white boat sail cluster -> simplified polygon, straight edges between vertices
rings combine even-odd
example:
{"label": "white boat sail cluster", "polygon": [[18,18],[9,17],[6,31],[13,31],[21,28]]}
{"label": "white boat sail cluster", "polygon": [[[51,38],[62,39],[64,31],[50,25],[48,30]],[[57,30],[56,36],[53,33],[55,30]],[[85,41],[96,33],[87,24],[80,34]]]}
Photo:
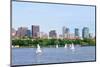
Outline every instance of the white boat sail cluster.
{"label": "white boat sail cluster", "polygon": [[[36,54],[38,54],[42,53],[42,51],[39,44],[37,44],[37,47]],[[73,43],[69,45],[69,46],[71,50],[75,50],[74,44]],[[65,48],[67,48],[68,47],[66,43],[64,47]],[[57,43],[56,48],[58,48],[58,44]]]}
{"label": "white boat sail cluster", "polygon": [[[71,50],[75,50],[75,47],[73,43],[69,45],[69,47]],[[64,47],[65,48],[67,48],[68,47],[66,43]]]}

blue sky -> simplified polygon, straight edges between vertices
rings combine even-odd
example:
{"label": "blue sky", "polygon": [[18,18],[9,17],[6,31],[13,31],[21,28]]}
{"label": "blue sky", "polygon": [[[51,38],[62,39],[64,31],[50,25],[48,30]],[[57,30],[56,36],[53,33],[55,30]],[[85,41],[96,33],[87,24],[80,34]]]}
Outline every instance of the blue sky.
{"label": "blue sky", "polygon": [[68,5],[53,4],[39,3],[21,2],[12,2],[12,27],[16,29],[21,26],[28,27],[30,29],[31,29],[31,25],[39,25],[40,27],[40,31],[48,33],[51,30],[56,30],[58,34],[62,34],[62,27],[65,26],[69,28],[70,28],[70,32],[74,33],[74,29],[77,28],[79,28],[80,32],[81,35],[82,28],[85,27],[89,27],[90,33],[95,33],[95,7],[85,6]]}

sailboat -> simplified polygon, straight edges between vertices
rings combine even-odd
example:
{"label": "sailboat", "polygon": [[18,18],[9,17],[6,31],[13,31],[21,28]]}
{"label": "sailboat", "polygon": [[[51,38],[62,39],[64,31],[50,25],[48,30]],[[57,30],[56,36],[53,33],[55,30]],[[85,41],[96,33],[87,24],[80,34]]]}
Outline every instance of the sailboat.
{"label": "sailboat", "polygon": [[42,52],[42,51],[39,44],[37,44],[37,48],[36,52],[37,54]]}
{"label": "sailboat", "polygon": [[73,43],[72,42],[70,49],[74,50],[75,48]]}
{"label": "sailboat", "polygon": [[58,48],[58,45],[56,45],[56,48]]}
{"label": "sailboat", "polygon": [[65,44],[64,48],[67,48],[67,44]]}
{"label": "sailboat", "polygon": [[13,48],[14,48],[13,44],[12,47]]}
{"label": "sailboat", "polygon": [[70,49],[72,45],[70,43],[69,45]]}

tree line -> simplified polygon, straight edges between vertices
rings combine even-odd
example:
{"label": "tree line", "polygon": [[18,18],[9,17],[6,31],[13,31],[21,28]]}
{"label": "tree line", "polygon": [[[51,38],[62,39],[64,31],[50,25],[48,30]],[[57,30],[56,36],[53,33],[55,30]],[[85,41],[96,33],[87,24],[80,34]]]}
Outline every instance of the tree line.
{"label": "tree line", "polygon": [[43,47],[45,47],[54,46],[58,44],[58,45],[62,47],[63,46],[66,44],[72,44],[72,43],[76,45],[87,46],[95,46],[95,39],[78,39],[74,40],[60,39],[13,39],[12,42],[13,47],[14,46],[27,47],[36,47],[37,45],[38,44]]}

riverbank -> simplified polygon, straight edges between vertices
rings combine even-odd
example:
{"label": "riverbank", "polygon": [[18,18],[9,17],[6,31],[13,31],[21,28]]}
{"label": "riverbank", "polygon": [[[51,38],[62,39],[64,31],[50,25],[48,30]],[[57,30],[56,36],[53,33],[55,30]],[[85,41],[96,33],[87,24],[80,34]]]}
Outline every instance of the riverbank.
{"label": "riverbank", "polygon": [[[11,48],[38,48],[35,46],[14,46]],[[56,44],[55,46],[39,46],[42,48],[56,48]],[[76,48],[76,46],[79,47],[83,47],[90,46],[94,46],[95,48],[95,45],[75,45]],[[64,49],[64,46],[57,46],[59,47],[63,47]],[[68,47],[69,47],[69,46],[68,45]]]}

